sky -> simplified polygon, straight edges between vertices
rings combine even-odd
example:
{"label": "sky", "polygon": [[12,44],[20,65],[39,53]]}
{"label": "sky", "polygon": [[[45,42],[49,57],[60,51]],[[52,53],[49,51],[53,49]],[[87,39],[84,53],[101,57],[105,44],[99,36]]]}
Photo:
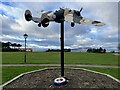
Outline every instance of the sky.
{"label": "sky", "polygon": [[24,17],[24,13],[27,9],[31,10],[33,16],[35,16],[40,17],[41,15],[37,12],[43,9],[44,10],[49,11],[53,11],[57,10],[61,7],[65,7],[77,10],[80,10],[83,6],[82,16],[86,18],[89,18],[93,20],[103,21],[106,25],[101,27],[88,25],[79,24],[75,24],[75,26],[71,27],[70,23],[66,22],[65,23],[65,48],[77,49],[82,48],[97,48],[101,47],[107,49],[107,51],[109,51],[113,50],[117,51],[118,41],[118,4],[117,0],[107,0],[101,1],[101,0],[97,2],[94,0],[69,0],[71,1],[65,0],[57,1],[57,2],[54,0],[50,1],[46,0],[47,1],[39,0],[31,0],[22,1],[12,0],[0,0],[0,19],[1,31],[0,40],[3,42],[7,42],[9,41],[13,43],[18,43],[22,45],[23,48],[24,46],[24,39],[23,34],[26,33],[28,34],[27,43],[27,47],[31,48],[36,51],[42,50],[53,49],[59,49],[60,47],[60,24],[54,22],[50,22],[49,26],[45,28],[41,27],[40,27],[35,23],[31,21],[27,22]]}

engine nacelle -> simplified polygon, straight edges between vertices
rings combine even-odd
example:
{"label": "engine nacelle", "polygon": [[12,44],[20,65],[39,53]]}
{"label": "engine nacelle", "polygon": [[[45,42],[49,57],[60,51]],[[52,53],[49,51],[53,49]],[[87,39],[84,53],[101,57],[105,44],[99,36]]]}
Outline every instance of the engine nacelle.
{"label": "engine nacelle", "polygon": [[54,12],[55,18],[55,22],[60,23],[64,21],[64,10],[62,9],[59,10]]}
{"label": "engine nacelle", "polygon": [[49,20],[50,19],[46,18],[42,20],[41,23],[43,27],[47,27],[49,24]]}
{"label": "engine nacelle", "polygon": [[38,27],[41,27],[41,23],[40,24],[39,22]]}
{"label": "engine nacelle", "polygon": [[27,21],[31,21],[32,19],[32,15],[30,10],[26,10],[24,15],[25,15],[26,22]]}
{"label": "engine nacelle", "polygon": [[71,23],[71,27],[74,27],[75,25],[75,23]]}

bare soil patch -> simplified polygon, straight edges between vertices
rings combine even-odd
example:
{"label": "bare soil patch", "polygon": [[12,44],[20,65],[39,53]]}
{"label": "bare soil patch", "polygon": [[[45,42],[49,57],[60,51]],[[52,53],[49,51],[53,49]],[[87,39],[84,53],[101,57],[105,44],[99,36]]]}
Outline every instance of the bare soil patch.
{"label": "bare soil patch", "polygon": [[24,75],[10,83],[3,87],[3,90],[22,90],[26,89],[31,90],[49,90],[65,88],[65,90],[76,88],[76,89],[85,88],[89,89],[92,88],[96,88],[101,90],[106,89],[104,90],[109,89],[107,90],[111,89],[118,90],[120,87],[120,83],[109,77],[108,76],[99,74],[84,70],[80,69],[67,69],[66,67],[65,72],[65,76],[69,81],[66,85],[58,86],[53,84],[54,79],[59,77],[60,75],[60,70],[59,68],[55,68],[53,69],[47,69],[39,71],[34,72]]}

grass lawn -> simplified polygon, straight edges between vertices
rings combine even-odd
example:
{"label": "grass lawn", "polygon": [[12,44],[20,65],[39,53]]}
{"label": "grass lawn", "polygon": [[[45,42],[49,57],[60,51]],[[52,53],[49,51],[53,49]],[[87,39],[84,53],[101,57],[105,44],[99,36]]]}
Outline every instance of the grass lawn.
{"label": "grass lawn", "polygon": [[[77,52],[65,52],[65,63],[68,64],[102,64],[106,65],[104,64],[109,65],[118,65],[118,56],[116,56],[111,53],[104,53],[106,54],[99,53],[93,53]],[[60,53],[58,52],[28,52],[27,55],[27,63],[30,64],[59,64],[60,62]],[[24,52],[3,52],[2,55],[2,63],[5,64],[20,64],[24,63]]]}
{"label": "grass lawn", "polygon": [[[19,66],[3,66],[2,71],[2,84],[15,77],[16,76],[17,76],[22,73],[34,70],[46,68],[50,68],[51,67],[47,67],[43,66],[45,67],[41,66],[43,67],[39,66],[21,66],[23,67]],[[120,78],[118,74],[118,72],[120,69],[119,67],[119,69],[115,68],[104,68],[90,67],[85,67],[84,68],[88,69],[100,72],[104,73],[109,74],[114,77],[120,80]],[[73,67],[74,68],[82,68],[84,67]],[[66,67],[69,68],[71,67]]]}
{"label": "grass lawn", "polygon": [[119,76],[120,70],[120,68],[107,68],[93,67],[73,67],[76,68],[83,68],[95,71],[103,73],[108,74],[120,80],[120,74]]}
{"label": "grass lawn", "polygon": [[16,76],[20,75],[22,73],[26,72],[40,69],[46,68],[48,67],[42,66],[43,67],[35,66],[6,66],[2,67],[2,83],[4,83],[9,80],[15,77]]}

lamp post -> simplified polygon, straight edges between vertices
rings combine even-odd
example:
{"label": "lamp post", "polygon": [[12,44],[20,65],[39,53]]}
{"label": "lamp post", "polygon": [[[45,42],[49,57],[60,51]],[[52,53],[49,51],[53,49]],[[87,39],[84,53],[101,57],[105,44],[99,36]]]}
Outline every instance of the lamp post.
{"label": "lamp post", "polygon": [[26,65],[26,40],[28,36],[26,33],[23,35],[25,39],[25,45],[24,56],[24,62]]}

